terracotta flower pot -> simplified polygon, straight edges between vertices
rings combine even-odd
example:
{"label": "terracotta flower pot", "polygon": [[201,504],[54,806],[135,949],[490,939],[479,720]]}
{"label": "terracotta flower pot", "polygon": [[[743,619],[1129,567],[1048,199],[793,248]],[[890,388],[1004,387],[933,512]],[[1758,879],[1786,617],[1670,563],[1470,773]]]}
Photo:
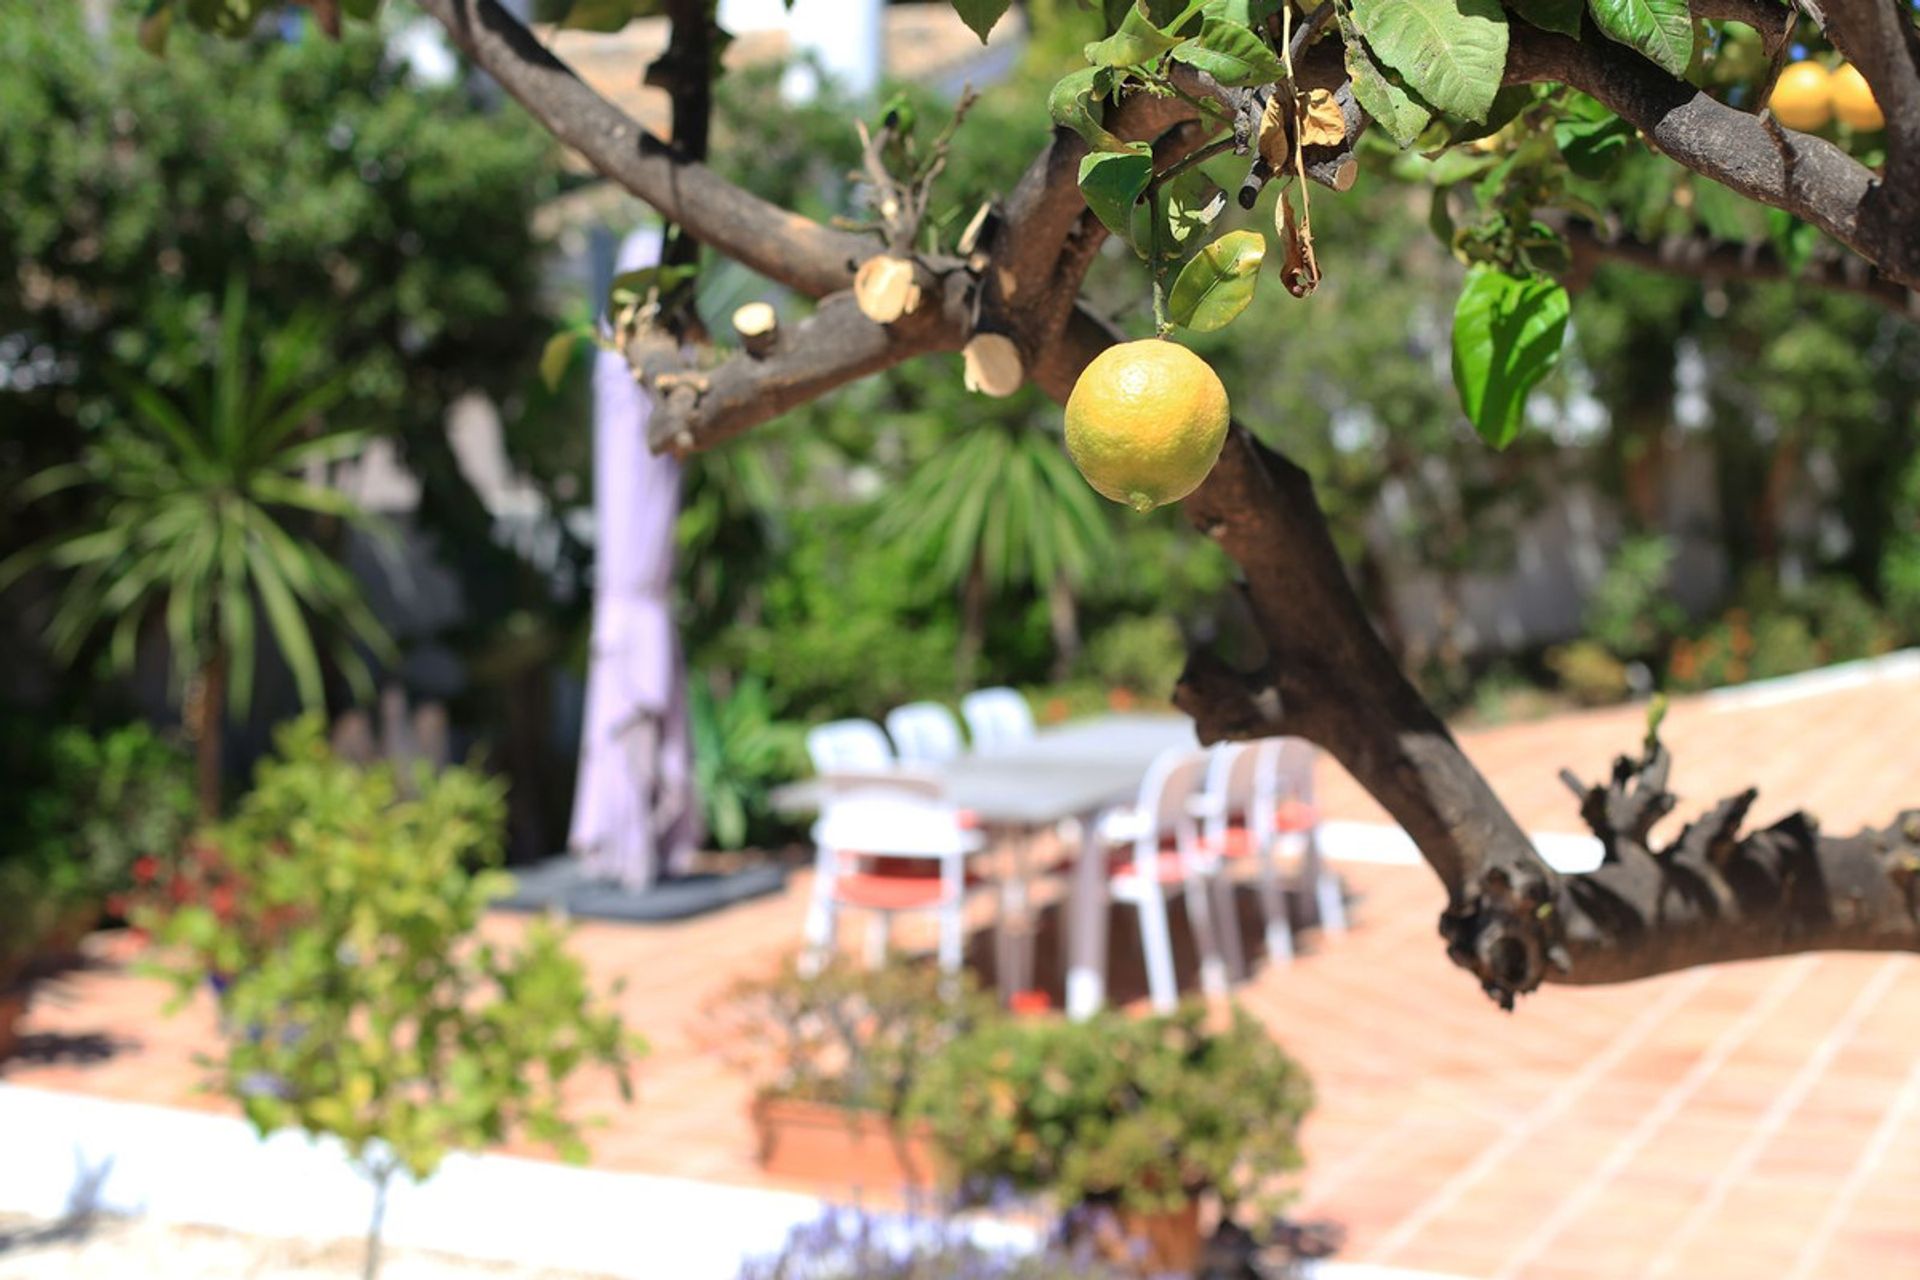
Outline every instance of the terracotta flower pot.
{"label": "terracotta flower pot", "polygon": [[29,997],[24,989],[10,991],[0,990],[0,1060],[4,1060],[14,1052],[18,1043],[17,1023],[23,1019],[28,1009]]}
{"label": "terracotta flower pot", "polygon": [[1204,1246],[1200,1223],[1200,1206],[1197,1199],[1190,1199],[1183,1208],[1145,1213],[1123,1210],[1119,1214],[1122,1230],[1131,1245],[1130,1260],[1145,1275],[1194,1275],[1200,1264]]}
{"label": "terracotta flower pot", "polygon": [[926,1125],[899,1122],[877,1111],[852,1110],[820,1103],[780,1098],[759,1098],[753,1105],[752,1116],[759,1142],[758,1163],[768,1174],[800,1180],[835,1183],[871,1189],[933,1187],[939,1180],[934,1143]]}

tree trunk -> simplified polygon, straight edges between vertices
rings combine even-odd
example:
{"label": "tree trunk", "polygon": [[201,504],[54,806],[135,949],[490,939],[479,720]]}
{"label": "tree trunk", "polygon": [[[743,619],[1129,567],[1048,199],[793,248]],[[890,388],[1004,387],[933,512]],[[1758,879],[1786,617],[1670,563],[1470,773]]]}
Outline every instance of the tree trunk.
{"label": "tree trunk", "polygon": [[1049,617],[1054,650],[1054,660],[1051,675],[1056,682],[1069,678],[1080,654],[1082,646],[1077,614],[1077,604],[1071,586],[1063,575],[1056,575],[1049,587]]}
{"label": "tree trunk", "polygon": [[367,1167],[367,1172],[373,1184],[373,1197],[363,1265],[363,1280],[376,1280],[381,1264],[382,1234],[389,1187],[395,1166],[389,1159]]}
{"label": "tree trunk", "polygon": [[190,728],[196,743],[197,788],[200,817],[204,823],[216,821],[220,815],[222,795],[223,732],[228,659],[224,647],[217,644],[196,676],[199,687],[190,709]]}

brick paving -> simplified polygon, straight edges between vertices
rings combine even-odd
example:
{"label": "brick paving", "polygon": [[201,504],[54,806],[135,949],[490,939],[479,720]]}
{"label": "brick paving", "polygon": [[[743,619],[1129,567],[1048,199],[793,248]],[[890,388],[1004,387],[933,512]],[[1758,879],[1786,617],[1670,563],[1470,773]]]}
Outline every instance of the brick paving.
{"label": "brick paving", "polygon": [[[1355,930],[1337,939],[1309,935],[1306,955],[1289,967],[1262,966],[1241,998],[1311,1070],[1318,1094],[1296,1212],[1346,1224],[1345,1258],[1497,1280],[1607,1280],[1644,1276],[1874,1280],[1920,1277],[1920,958],[1832,954],[1714,967],[1614,988],[1548,990],[1504,1016],[1446,961],[1434,931],[1440,893],[1424,868],[1349,863],[1341,868],[1357,898]],[[623,1108],[606,1081],[583,1084],[580,1102],[609,1120],[592,1138],[598,1166],[773,1186],[754,1166],[745,1109],[752,1083],[718,1066],[701,1011],[731,979],[770,966],[797,935],[806,884],[801,874],[784,895],[670,927],[579,926],[575,943],[597,975],[627,979],[620,1005],[653,1044],[635,1104]],[[1681,804],[1671,823],[1752,782],[1762,788],[1754,818],[1766,822],[1803,804],[1841,832],[1920,803],[1920,677],[1893,677],[1777,703],[1694,699],[1676,704],[1666,726]],[[212,1013],[203,1001],[165,1019],[158,985],[125,972],[126,942],[94,938],[95,965],[42,992],[27,1024],[27,1055],[0,1066],[0,1080],[179,1106],[219,1108],[194,1090],[193,1054],[209,1043]],[[1591,778],[1644,731],[1641,713],[1629,707],[1471,732],[1462,741],[1529,830],[1573,831],[1573,804],[1554,774],[1564,764]],[[1365,821],[1380,815],[1357,788],[1329,768],[1322,795],[1332,815]],[[1117,993],[1136,993],[1127,922],[1115,917]]]}

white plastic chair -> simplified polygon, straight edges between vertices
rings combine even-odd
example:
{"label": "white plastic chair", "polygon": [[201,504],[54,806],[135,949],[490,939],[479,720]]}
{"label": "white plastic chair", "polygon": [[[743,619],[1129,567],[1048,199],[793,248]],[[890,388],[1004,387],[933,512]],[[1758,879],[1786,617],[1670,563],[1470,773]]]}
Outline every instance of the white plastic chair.
{"label": "white plastic chair", "polygon": [[[1328,873],[1320,856],[1317,839],[1318,815],[1312,803],[1316,749],[1303,739],[1278,738],[1247,744],[1225,744],[1214,749],[1204,792],[1194,802],[1194,812],[1203,819],[1202,847],[1225,868],[1248,858],[1256,862],[1268,955],[1278,962],[1291,961],[1296,950],[1279,864],[1281,846],[1288,843],[1301,844],[1303,888],[1314,895],[1319,922],[1332,933],[1346,929],[1344,906],[1337,879]],[[1245,974],[1244,956],[1233,955],[1237,973]],[[1219,882],[1226,888],[1230,910],[1231,880],[1223,874]]]}
{"label": "white plastic chair", "polygon": [[1338,877],[1328,869],[1319,846],[1320,815],[1315,800],[1315,768],[1320,751],[1312,743],[1300,738],[1263,739],[1257,747],[1263,753],[1258,776],[1270,789],[1270,829],[1277,833],[1283,846],[1293,844],[1300,848],[1302,881],[1314,898],[1318,924],[1329,933],[1343,933],[1349,928],[1344,897]]}
{"label": "white plastic chair", "polygon": [[1165,893],[1170,886],[1183,885],[1186,908],[1201,958],[1201,986],[1211,995],[1227,993],[1227,970],[1216,931],[1210,884],[1219,864],[1205,852],[1191,807],[1209,764],[1208,754],[1188,748],[1174,748],[1160,754],[1145,775],[1134,807],[1108,814],[1098,834],[1111,846],[1108,874],[1111,897],[1134,907],[1138,915],[1151,1003],[1158,1012],[1172,1010],[1178,997]]}
{"label": "white plastic chair", "polygon": [[1022,744],[1035,736],[1035,724],[1031,709],[1024,696],[1014,689],[1005,686],[973,691],[962,698],[961,707],[976,754],[992,754]]}
{"label": "white plastic chair", "polygon": [[967,859],[984,847],[984,837],[942,798],[938,782],[910,777],[850,773],[822,774],[827,795],[812,834],[816,844],[816,876],[804,933],[810,966],[816,967],[834,949],[841,909],[853,908],[872,912],[866,955],[869,967],[879,967],[888,951],[893,916],[906,911],[932,911],[938,916],[938,956],[941,969],[955,973],[962,962],[966,892],[984,882],[968,874]]}
{"label": "white plastic chair", "polygon": [[886,718],[886,729],[893,741],[901,761],[907,763],[938,763],[951,760],[962,754],[964,746],[959,723],[949,708],[938,702],[925,701],[908,704],[890,711]]}
{"label": "white plastic chair", "polygon": [[878,724],[863,719],[845,719],[820,725],[808,730],[805,743],[815,772],[822,775],[838,772],[885,772],[895,765],[894,748]]}

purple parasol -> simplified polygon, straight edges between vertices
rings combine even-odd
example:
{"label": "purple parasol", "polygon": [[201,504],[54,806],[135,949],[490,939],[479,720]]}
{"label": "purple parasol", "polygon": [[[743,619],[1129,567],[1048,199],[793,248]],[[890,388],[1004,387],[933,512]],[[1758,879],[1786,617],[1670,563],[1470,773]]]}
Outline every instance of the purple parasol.
{"label": "purple parasol", "polygon": [[[588,875],[639,891],[661,876],[684,872],[704,835],[694,788],[685,674],[671,610],[675,525],[679,509],[680,464],[673,457],[653,454],[645,441],[650,402],[620,355],[600,350],[594,369],[594,609],[584,728],[569,847],[581,856]],[[621,246],[619,270],[630,270],[655,261],[661,244],[658,231],[644,229],[629,236]]]}

